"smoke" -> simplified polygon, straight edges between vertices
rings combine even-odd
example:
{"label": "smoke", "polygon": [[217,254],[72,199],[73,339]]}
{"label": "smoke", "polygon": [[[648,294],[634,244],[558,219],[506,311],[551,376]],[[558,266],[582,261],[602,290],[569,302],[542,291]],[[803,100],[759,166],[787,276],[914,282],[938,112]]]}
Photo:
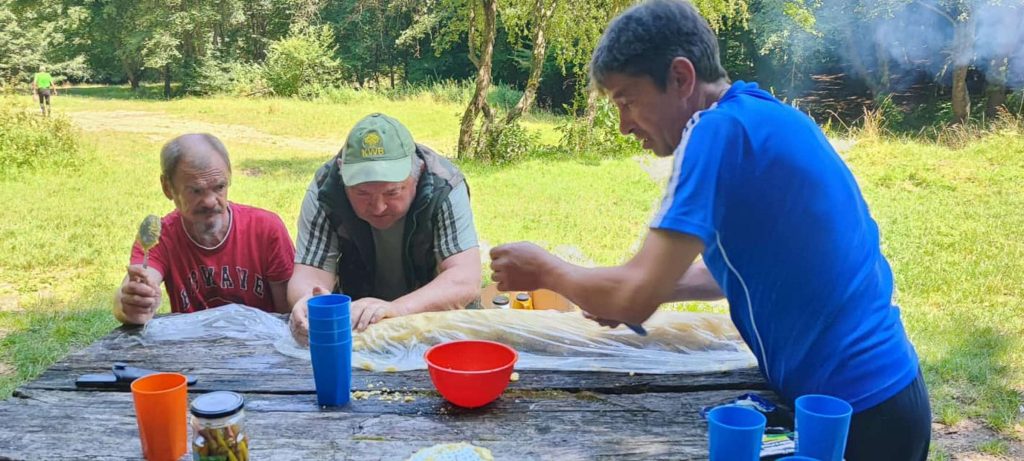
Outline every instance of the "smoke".
{"label": "smoke", "polygon": [[890,89],[898,90],[924,79],[932,79],[948,86],[954,65],[969,65],[991,80],[1005,81],[1009,88],[1024,88],[1024,0],[864,0],[860,1],[824,0],[815,11],[816,29],[832,43],[833,52],[846,65],[863,78],[877,82],[886,79]]}
{"label": "smoke", "polygon": [[998,72],[1000,67],[1006,66],[1007,76],[1007,83],[1016,88],[1024,87],[1024,2],[1016,2],[1015,7],[1004,5],[989,5],[979,10],[977,16],[974,46],[976,61],[975,65],[988,71],[990,75],[994,72]]}

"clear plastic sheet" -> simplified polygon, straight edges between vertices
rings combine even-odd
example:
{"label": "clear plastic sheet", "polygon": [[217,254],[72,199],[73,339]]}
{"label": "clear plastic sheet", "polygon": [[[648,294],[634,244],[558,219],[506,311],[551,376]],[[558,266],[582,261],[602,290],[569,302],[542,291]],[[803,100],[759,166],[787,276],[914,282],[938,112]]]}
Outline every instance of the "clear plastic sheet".
{"label": "clear plastic sheet", "polygon": [[447,341],[462,339],[486,339],[508,344],[519,352],[518,369],[640,372],[649,373],[703,372],[750,366],[756,363],[727,316],[662,311],[643,324],[649,332],[648,336],[639,336],[625,327],[610,329],[603,327],[575,312],[504,310],[495,309],[439,312],[422,314],[383,321],[354,338],[353,366],[380,371],[417,369],[425,367],[422,357],[428,347]]}
{"label": "clear plastic sheet", "polygon": [[[575,312],[503,310],[486,309],[426,313],[384,320],[353,336],[353,367],[376,371],[402,371],[426,368],[422,356],[429,347],[447,341],[463,339],[480,339],[497,341],[515,348],[520,355],[515,369],[601,371],[649,373],[688,373],[718,371],[753,366],[757,363],[726,315],[660,311],[643,324],[650,334],[641,337],[624,327],[610,329],[603,327]],[[293,340],[284,321],[277,317],[252,308],[231,305],[191,314],[162,317],[149,322],[142,335],[143,342],[192,339],[213,339],[225,337],[255,341],[274,341],[274,347],[284,355],[309,360],[308,348],[300,346]]]}
{"label": "clear plastic sheet", "polygon": [[156,318],[147,323],[139,335],[121,335],[117,341],[140,341],[144,344],[171,341],[194,340],[209,340],[223,338],[231,338],[253,343],[277,341],[285,336],[290,336],[287,324],[282,319],[255,308],[237,304],[231,304],[183,315],[169,315]]}

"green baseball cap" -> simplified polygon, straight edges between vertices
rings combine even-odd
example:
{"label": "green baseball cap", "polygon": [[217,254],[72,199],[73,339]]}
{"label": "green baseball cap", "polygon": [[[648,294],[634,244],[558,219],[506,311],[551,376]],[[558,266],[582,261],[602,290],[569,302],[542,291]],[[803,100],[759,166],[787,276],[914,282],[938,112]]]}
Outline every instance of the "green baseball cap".
{"label": "green baseball cap", "polygon": [[412,158],[415,154],[416,147],[410,132],[396,119],[380,113],[374,113],[360,120],[349,133],[342,155],[341,171],[342,179],[347,187],[373,181],[390,182],[401,182],[409,177],[412,167]]}

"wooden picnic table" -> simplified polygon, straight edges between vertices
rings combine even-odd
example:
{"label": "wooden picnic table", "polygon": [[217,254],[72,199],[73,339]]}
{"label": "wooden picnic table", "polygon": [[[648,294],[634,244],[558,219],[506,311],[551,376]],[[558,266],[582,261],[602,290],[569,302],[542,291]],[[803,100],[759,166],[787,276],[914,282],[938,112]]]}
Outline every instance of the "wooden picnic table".
{"label": "wooden picnic table", "polygon": [[353,401],[347,407],[323,409],[317,405],[310,361],[284,356],[269,343],[255,344],[233,339],[177,341],[148,346],[115,340],[118,335],[133,334],[138,330],[120,328],[82,350],[70,354],[0,403],[0,460],[79,460],[140,459],[141,451],[131,394],[127,392],[77,389],[74,382],[80,374],[109,372],[114,361],[156,370],[181,372],[199,377],[189,396],[220,389],[244,393],[251,454],[254,460],[405,460],[417,450],[441,443],[467,442],[489,449],[497,460],[706,459],[706,424],[698,414],[701,407],[753,391],[776,401],[756,369],[694,374],[642,374],[559,371],[519,371],[520,376],[496,402],[472,411],[448,405],[435,391],[425,370],[402,372],[353,371],[353,391],[389,391]]}

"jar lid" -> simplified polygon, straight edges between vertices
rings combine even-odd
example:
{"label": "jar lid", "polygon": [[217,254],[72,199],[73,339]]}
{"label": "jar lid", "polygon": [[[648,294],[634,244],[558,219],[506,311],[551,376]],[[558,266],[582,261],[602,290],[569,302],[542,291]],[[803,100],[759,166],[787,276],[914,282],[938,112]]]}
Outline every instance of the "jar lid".
{"label": "jar lid", "polygon": [[244,398],[240,394],[229,391],[216,391],[199,396],[192,401],[190,408],[191,413],[197,417],[208,418],[220,418],[230,416],[239,412],[244,406]]}
{"label": "jar lid", "polygon": [[524,293],[520,293],[516,295],[516,300],[521,301],[527,301],[530,299],[528,294]]}
{"label": "jar lid", "polygon": [[510,301],[508,297],[504,295],[498,295],[493,298],[492,303],[493,304],[509,304]]}

